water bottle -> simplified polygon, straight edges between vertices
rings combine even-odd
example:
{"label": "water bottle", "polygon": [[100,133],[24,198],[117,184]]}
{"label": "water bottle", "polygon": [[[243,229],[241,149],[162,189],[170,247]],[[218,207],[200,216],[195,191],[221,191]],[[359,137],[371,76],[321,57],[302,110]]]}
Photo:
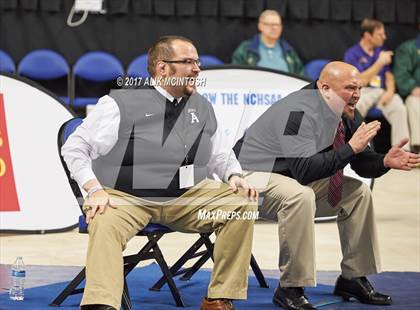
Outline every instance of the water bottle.
{"label": "water bottle", "polygon": [[20,301],[24,299],[24,283],[26,274],[25,270],[25,266],[22,257],[17,257],[17,258],[11,269],[11,285],[9,293],[9,297],[11,300]]}

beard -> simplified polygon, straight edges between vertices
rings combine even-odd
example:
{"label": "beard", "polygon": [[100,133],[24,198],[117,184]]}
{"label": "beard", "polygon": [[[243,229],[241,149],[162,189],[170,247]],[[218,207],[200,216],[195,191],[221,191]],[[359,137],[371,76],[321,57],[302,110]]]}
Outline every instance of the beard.
{"label": "beard", "polygon": [[196,86],[195,81],[194,79],[194,83],[190,82],[183,86],[183,91],[184,95],[189,96],[190,96],[196,92]]}
{"label": "beard", "polygon": [[182,95],[183,97],[186,96],[190,96],[196,92],[196,80],[197,75],[191,76],[179,76],[177,75],[177,71],[174,65],[170,64],[170,77],[179,78],[181,79],[184,78],[181,85],[177,85],[176,87]]}
{"label": "beard", "polygon": [[355,115],[355,111],[347,107],[346,106],[343,110],[342,116],[347,119],[352,120],[353,120]]}

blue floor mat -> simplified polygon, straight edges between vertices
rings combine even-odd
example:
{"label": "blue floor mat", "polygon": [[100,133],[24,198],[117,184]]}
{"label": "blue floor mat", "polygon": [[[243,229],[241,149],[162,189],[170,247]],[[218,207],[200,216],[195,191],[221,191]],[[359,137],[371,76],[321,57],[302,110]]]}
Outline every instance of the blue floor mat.
{"label": "blue floor mat", "polygon": [[[376,289],[393,295],[394,304],[390,307],[367,306],[354,302],[344,302],[339,298],[332,295],[333,286],[320,284],[315,288],[305,289],[310,301],[322,309],[370,309],[374,310],[383,308],[388,310],[399,309],[420,309],[420,278],[419,273],[406,273],[388,272],[371,278]],[[128,277],[128,284],[133,305],[133,309],[151,309],[155,310],[168,309],[183,309],[175,307],[174,301],[167,286],[164,286],[160,292],[154,292],[148,290],[161,275],[159,268],[155,263],[145,267],[134,269]],[[21,302],[10,301],[7,294],[0,294],[0,309],[4,310],[27,309],[35,310],[42,309],[54,309],[47,306],[69,282],[64,282],[32,288],[25,290],[25,300]],[[255,277],[249,277],[248,300],[235,302],[237,309],[280,309],[271,303],[271,298],[279,280],[270,278],[266,279],[270,287],[267,289],[259,287]],[[208,271],[201,270],[188,282],[175,280],[186,306],[184,309],[198,309],[201,302],[201,298],[206,295],[210,275]],[[81,298],[81,294],[68,297],[62,304],[61,309],[78,309]]]}

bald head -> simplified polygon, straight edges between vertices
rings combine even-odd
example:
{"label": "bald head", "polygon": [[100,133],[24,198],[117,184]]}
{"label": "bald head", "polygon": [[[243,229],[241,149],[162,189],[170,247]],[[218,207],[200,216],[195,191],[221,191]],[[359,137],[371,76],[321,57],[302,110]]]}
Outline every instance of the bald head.
{"label": "bald head", "polygon": [[281,17],[279,13],[277,11],[273,10],[265,10],[260,14],[259,18],[259,22],[264,21],[266,17],[271,16],[275,16],[279,18],[280,20],[281,18]]}
{"label": "bald head", "polygon": [[326,102],[334,112],[343,114],[343,116],[348,118],[353,119],[356,104],[360,97],[361,82],[359,71],[352,65],[339,61],[335,61],[327,64],[323,69],[320,74],[319,80],[317,82],[318,89],[320,90],[322,96]]}
{"label": "bald head", "polygon": [[334,82],[335,81],[339,81],[344,78],[350,75],[358,75],[359,73],[357,69],[353,66],[349,64],[342,62],[338,61],[334,61],[329,63],[323,68],[323,69],[320,74],[319,80],[323,82],[330,83]]}

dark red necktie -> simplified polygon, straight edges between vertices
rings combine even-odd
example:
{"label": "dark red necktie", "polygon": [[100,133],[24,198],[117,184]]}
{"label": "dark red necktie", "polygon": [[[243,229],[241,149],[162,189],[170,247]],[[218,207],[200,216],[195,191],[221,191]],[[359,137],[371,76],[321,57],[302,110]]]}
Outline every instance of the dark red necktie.
{"label": "dark red necktie", "polygon": [[[328,201],[331,207],[336,207],[340,201],[342,197],[343,183],[343,170],[341,169],[334,174],[330,179],[328,190]],[[340,146],[345,144],[345,139],[344,126],[342,121],[340,121],[333,144],[334,151],[340,147]]]}

